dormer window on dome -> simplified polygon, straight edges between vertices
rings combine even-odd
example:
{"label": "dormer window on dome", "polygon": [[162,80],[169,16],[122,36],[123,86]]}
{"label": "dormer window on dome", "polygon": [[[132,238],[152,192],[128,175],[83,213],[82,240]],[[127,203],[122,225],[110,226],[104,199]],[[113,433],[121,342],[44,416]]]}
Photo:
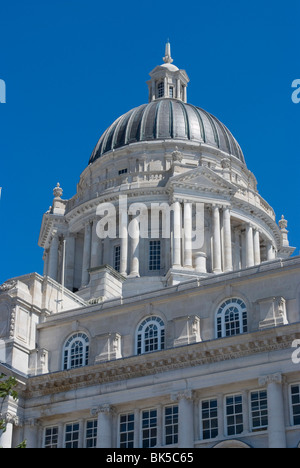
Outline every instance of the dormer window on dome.
{"label": "dormer window on dome", "polygon": [[165,50],[165,55],[163,58],[164,64],[156,67],[150,74],[151,79],[147,82],[149,89],[149,102],[159,99],[166,98],[172,98],[187,102],[187,93],[186,91],[189,80],[185,70],[179,70],[176,66],[172,64],[173,60],[171,56],[170,42],[167,42]]}

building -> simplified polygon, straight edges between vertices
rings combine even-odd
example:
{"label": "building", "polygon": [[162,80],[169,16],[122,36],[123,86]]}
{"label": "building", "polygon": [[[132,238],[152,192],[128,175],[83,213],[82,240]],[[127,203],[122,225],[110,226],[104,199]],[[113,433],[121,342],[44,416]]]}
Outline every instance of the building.
{"label": "building", "polygon": [[74,198],[65,201],[59,184],[55,187],[52,207],[43,216],[39,244],[44,250],[44,277],[35,273],[9,280],[0,287],[0,371],[16,376],[19,382],[19,401],[6,401],[2,411],[7,421],[7,431],[1,435],[0,446],[11,448],[26,438],[28,447],[60,448],[97,447],[114,448],[165,447],[169,448],[250,447],[297,447],[300,441],[300,366],[292,357],[300,337],[300,257],[291,256],[294,250],[288,243],[287,221],[282,217],[277,224],[273,208],[258,194],[255,176],[248,170],[242,150],[230,131],[215,117],[202,109],[187,103],[188,74],[174,66],[168,42],[163,63],[152,71],[148,83],[149,101],[118,118],[101,136],[81,177]]}

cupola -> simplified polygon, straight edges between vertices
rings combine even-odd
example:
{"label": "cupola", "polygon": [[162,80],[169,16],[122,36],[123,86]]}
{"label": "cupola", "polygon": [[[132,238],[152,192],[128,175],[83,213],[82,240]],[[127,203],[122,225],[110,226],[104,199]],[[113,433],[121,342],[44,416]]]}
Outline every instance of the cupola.
{"label": "cupola", "polygon": [[166,98],[172,98],[177,99],[186,103],[187,101],[187,86],[189,79],[185,70],[181,70],[173,64],[173,60],[171,56],[171,48],[169,40],[165,47],[165,55],[163,58],[164,63],[154,68],[150,73],[151,79],[147,82],[149,89],[149,102],[159,99]]}

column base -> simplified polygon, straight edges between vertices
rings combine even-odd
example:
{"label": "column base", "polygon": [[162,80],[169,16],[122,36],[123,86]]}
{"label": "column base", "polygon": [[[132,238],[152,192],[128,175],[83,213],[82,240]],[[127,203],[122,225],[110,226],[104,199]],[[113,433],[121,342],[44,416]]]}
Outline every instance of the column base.
{"label": "column base", "polygon": [[129,278],[139,278],[140,276],[141,275],[137,272],[132,272],[126,277]]}

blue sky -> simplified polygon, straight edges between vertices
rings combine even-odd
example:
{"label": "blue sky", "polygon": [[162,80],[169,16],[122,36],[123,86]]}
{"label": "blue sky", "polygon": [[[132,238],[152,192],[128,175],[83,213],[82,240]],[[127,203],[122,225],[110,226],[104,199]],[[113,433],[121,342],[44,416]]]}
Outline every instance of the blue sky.
{"label": "blue sky", "polygon": [[148,100],[147,83],[151,69],[162,63],[166,39],[170,38],[174,64],[186,70],[191,80],[188,89],[188,102],[203,108],[215,115],[230,129],[242,147],[248,167],[256,176],[260,193],[275,210],[278,221],[283,213],[288,221],[290,244],[300,249],[299,190],[299,139],[300,105],[291,101],[292,81],[300,78],[299,43],[300,2],[268,0],[204,2],[200,0],[187,2],[135,1],[104,2],[93,0],[46,0],[8,1],[0,0],[0,79],[5,80],[7,91],[7,104],[0,104],[0,184],[3,188],[0,204],[0,284],[10,278],[35,271],[42,274],[42,250],[37,244],[43,214],[52,203],[54,186],[60,182],[64,190],[64,199],[73,196],[81,173],[87,165],[91,153],[103,131],[120,115]]}

